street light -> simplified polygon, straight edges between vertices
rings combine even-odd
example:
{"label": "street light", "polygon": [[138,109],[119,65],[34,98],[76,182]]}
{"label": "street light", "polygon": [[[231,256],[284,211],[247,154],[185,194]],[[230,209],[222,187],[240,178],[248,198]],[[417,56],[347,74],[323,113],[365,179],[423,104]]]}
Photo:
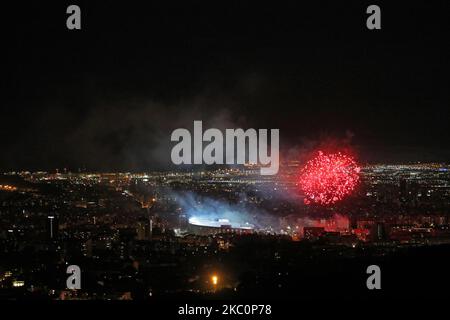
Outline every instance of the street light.
{"label": "street light", "polygon": [[218,277],[217,275],[213,275],[211,278],[212,283],[215,287],[218,283]]}

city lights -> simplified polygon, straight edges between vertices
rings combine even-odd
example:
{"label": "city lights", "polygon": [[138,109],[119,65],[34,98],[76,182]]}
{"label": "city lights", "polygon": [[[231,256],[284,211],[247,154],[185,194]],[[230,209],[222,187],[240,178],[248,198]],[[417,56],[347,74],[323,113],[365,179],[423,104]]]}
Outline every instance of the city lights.
{"label": "city lights", "polygon": [[12,285],[14,286],[12,287],[23,287],[25,285],[24,281],[19,281],[15,280],[17,281],[13,281]]}
{"label": "city lights", "polygon": [[[35,250],[62,255],[81,255],[93,265],[84,267],[87,273],[101,265],[103,256],[107,255],[119,268],[112,271],[107,271],[96,279],[103,291],[82,294],[87,299],[98,299],[98,293],[106,291],[105,299],[121,299],[128,291],[117,291],[125,278],[132,282],[131,286],[144,284],[153,297],[186,292],[196,295],[242,294],[241,290],[269,289],[273,283],[281,295],[294,294],[287,289],[295,279],[285,260],[296,267],[305,257],[301,249],[312,245],[315,249],[307,253],[333,269],[334,258],[360,260],[368,249],[374,249],[384,256],[403,248],[413,248],[418,245],[437,246],[450,244],[450,227],[444,204],[450,197],[448,164],[379,165],[359,166],[349,156],[321,153],[316,160],[307,164],[312,182],[314,169],[327,183],[321,202],[302,203],[304,194],[299,192],[299,171],[306,172],[298,161],[282,164],[279,176],[262,177],[254,167],[180,172],[176,171],[132,173],[87,173],[21,172],[8,174],[8,179],[20,181],[20,198],[9,192],[2,193],[7,201],[1,203],[5,229],[0,234],[0,249],[21,252],[24,243]],[[0,271],[0,288],[13,292],[26,284],[15,279],[26,279],[32,283],[43,283],[42,271],[51,255],[40,254],[34,258],[41,263],[29,266],[33,272],[11,267]],[[333,187],[340,182],[349,187],[348,176],[361,186],[352,190],[343,188],[342,199],[352,193],[354,201],[332,201]],[[61,292],[56,288],[38,287],[34,290],[58,300]],[[231,269],[226,277],[216,269],[206,272],[202,282],[202,269],[220,265]],[[324,274],[314,268],[304,272],[326,279],[329,269]],[[157,274],[161,281],[153,282],[151,265],[158,266]],[[70,293],[64,299],[80,299],[77,295]],[[58,208],[64,208],[70,215],[62,214]],[[278,266],[276,272],[259,270],[273,270],[274,264]],[[241,262],[254,260],[252,266]],[[413,208],[414,215],[409,214],[408,208]],[[377,210],[383,205],[383,213]]]}

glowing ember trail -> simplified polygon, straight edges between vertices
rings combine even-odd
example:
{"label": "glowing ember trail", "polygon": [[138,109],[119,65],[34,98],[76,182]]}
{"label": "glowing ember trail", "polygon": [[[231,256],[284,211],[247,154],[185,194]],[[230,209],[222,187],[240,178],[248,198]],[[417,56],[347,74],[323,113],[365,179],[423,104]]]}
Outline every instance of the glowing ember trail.
{"label": "glowing ember trail", "polygon": [[305,204],[312,204],[329,205],[341,200],[353,191],[359,180],[359,176],[360,168],[352,157],[341,153],[329,154],[325,154],[320,150],[317,156],[309,161],[301,171],[300,176],[300,188],[305,194]]}

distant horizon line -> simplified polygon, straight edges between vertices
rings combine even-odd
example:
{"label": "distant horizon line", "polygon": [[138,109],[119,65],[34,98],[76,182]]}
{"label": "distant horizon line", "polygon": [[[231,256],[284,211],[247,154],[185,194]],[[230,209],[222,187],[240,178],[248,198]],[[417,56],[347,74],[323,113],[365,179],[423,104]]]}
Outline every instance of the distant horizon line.
{"label": "distant horizon line", "polygon": [[[27,169],[3,171],[0,174],[8,175],[24,173],[28,173],[32,174],[35,173],[58,174],[85,174],[94,173],[109,174],[113,173],[126,174],[134,174],[154,172],[161,172],[159,173],[167,172],[171,173],[184,172],[214,171],[219,170],[223,170],[224,168],[233,169],[239,169],[251,167],[251,168],[255,169],[260,167],[260,165],[217,165],[199,167],[187,166],[184,168],[179,167],[175,170],[170,168],[164,169],[131,170],[99,170],[91,169],[93,170],[82,169],[82,171],[78,170],[69,170],[64,167],[62,171],[58,168],[50,170],[44,170],[40,169],[34,170],[25,170]],[[449,162],[423,162],[417,161],[415,162],[399,162],[381,163],[383,162],[359,164],[363,168],[378,166],[450,166]],[[300,161],[289,161],[290,165],[285,163],[280,165],[285,167],[292,166],[292,163],[296,163]]]}

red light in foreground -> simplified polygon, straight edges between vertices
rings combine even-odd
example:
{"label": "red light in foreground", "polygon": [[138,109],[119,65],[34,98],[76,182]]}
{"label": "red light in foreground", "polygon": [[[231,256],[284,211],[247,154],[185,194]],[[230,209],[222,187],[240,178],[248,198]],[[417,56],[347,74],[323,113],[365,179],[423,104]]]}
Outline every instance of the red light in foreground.
{"label": "red light in foreground", "polygon": [[317,156],[306,163],[300,174],[300,188],[305,194],[305,204],[312,204],[329,205],[341,200],[353,191],[359,180],[359,176],[360,168],[352,157],[341,153],[327,154],[319,151]]}

